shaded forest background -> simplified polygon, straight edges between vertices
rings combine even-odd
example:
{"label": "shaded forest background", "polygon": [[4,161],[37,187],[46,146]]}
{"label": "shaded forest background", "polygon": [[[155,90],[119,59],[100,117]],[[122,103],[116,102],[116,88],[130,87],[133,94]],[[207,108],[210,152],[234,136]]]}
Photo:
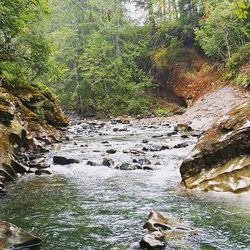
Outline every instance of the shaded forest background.
{"label": "shaded forest background", "polygon": [[[161,81],[167,81],[176,65],[180,67],[185,64],[189,64],[190,60],[187,50],[191,48],[206,56],[223,72],[220,80],[230,80],[240,85],[247,87],[250,83],[249,61],[250,57],[250,2],[246,0],[149,0],[145,1],[97,0],[0,0],[0,84],[34,84],[39,85],[41,89],[47,88],[52,89],[66,109],[75,110],[82,114],[94,114],[98,113],[118,115],[125,114],[135,115],[147,113],[153,98],[157,98],[157,90]],[[159,114],[166,111],[158,107],[155,112]],[[140,21],[133,16],[144,16]]]}

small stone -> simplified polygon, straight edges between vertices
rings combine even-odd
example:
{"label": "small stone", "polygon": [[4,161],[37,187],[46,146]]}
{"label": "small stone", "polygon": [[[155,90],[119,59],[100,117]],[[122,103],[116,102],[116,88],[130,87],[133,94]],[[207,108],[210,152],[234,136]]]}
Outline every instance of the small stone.
{"label": "small stone", "polygon": [[128,171],[140,169],[142,167],[138,164],[137,166],[137,164],[123,163],[121,165],[120,163],[117,167],[116,165],[116,169],[122,170],[124,171]]}
{"label": "small stone", "polygon": [[151,161],[145,158],[141,158],[143,159],[138,159],[138,163],[141,165],[150,165],[151,163]]}
{"label": "small stone", "polygon": [[115,154],[117,151],[118,150],[112,149],[108,149],[106,152],[109,154]]}
{"label": "small stone", "polygon": [[173,131],[175,132],[171,132],[167,134],[168,137],[179,134],[176,132],[178,131]]}
{"label": "small stone", "polygon": [[154,152],[155,151],[161,151],[162,150],[162,146],[160,145],[150,145],[149,150],[150,151]]}
{"label": "small stone", "polygon": [[144,170],[148,170],[152,171],[154,169],[151,167],[147,166],[143,166],[142,169]]}
{"label": "small stone", "polygon": [[176,145],[172,148],[178,149],[179,148],[184,148],[189,146],[188,143],[180,143]]}
{"label": "small stone", "polygon": [[166,150],[170,149],[170,146],[164,143],[162,145],[162,150]]}
{"label": "small stone", "polygon": [[103,141],[100,143],[105,144],[109,144],[109,141]]}
{"label": "small stone", "polygon": [[112,159],[104,158],[103,160],[103,164],[101,165],[106,166],[111,167],[109,166],[114,165],[114,161]]}
{"label": "small stone", "polygon": [[153,135],[152,138],[158,138],[163,137],[163,135]]}
{"label": "small stone", "polygon": [[86,165],[93,166],[97,166],[98,164],[92,161],[87,161]]}
{"label": "small stone", "polygon": [[159,159],[161,157],[158,155],[153,155],[153,158]]}

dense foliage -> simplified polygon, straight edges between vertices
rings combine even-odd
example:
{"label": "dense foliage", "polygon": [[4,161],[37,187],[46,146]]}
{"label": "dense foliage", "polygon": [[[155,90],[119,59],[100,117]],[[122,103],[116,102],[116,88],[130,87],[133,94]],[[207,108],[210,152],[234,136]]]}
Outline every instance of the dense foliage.
{"label": "dense foliage", "polygon": [[[146,112],[149,89],[155,86],[157,72],[165,75],[169,74],[174,64],[182,61],[185,57],[185,47],[199,46],[208,57],[226,65],[226,71],[225,78],[234,80],[241,85],[248,86],[250,81],[249,72],[244,66],[249,62],[250,16],[250,2],[246,0],[177,0],[84,0],[49,0],[0,0],[0,80],[25,82],[42,81],[55,90],[65,107],[77,110],[83,114],[94,114],[99,111],[108,114],[134,114]],[[137,16],[143,18],[138,20]]]}
{"label": "dense foliage", "polygon": [[40,21],[48,12],[48,8],[45,0],[0,0],[0,77],[3,79],[22,82],[27,82],[31,81],[47,71],[47,64],[49,53],[49,46],[40,31]]}

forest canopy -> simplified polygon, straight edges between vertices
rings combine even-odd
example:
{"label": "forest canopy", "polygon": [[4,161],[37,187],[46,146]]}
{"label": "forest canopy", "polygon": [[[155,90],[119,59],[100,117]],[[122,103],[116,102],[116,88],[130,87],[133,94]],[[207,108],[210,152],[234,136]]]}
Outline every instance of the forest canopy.
{"label": "forest canopy", "polygon": [[53,89],[65,107],[77,110],[81,113],[91,113],[101,112],[107,114],[138,114],[147,112],[148,90],[157,87],[155,73],[161,71],[167,74],[174,63],[183,60],[183,48],[194,46],[211,59],[225,65],[226,70],[225,79],[233,79],[240,84],[246,86],[250,83],[249,75],[240,71],[240,67],[249,60],[250,16],[250,2],[246,0],[150,0],[122,0],[52,0],[0,0],[0,81],[7,81],[11,84],[41,82]]}

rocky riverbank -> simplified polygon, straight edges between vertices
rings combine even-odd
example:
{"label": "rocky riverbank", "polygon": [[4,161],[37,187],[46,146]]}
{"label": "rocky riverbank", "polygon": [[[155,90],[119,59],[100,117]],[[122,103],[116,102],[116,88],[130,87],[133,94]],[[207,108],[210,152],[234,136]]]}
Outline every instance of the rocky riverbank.
{"label": "rocky riverbank", "polygon": [[[58,165],[71,166],[79,165],[94,169],[103,168],[114,171],[121,171],[125,173],[141,171],[145,173],[161,171],[173,164],[175,171],[180,166],[182,181],[187,188],[209,191],[228,191],[237,193],[249,191],[249,119],[250,115],[249,96],[247,91],[242,92],[230,86],[226,86],[204,96],[196,102],[183,115],[164,118],[141,119],[121,118],[115,118],[108,121],[83,120],[74,118],[70,121],[70,126],[66,129],[68,122],[54,98],[47,90],[43,90],[36,86],[10,86],[6,85],[0,87],[0,139],[2,143],[0,147],[0,194],[5,196],[4,183],[15,180],[22,174],[29,173],[38,175],[51,173],[50,165],[56,169]],[[191,231],[179,228],[173,224],[161,235],[153,230],[149,229],[149,234],[144,237],[142,245],[147,244],[165,245],[169,235],[173,234],[188,235]],[[223,105],[218,97],[224,93],[225,100],[231,99]],[[55,143],[48,152],[48,144]],[[163,173],[171,176],[171,171]],[[184,159],[190,151],[188,158]],[[195,147],[198,138],[200,139]]]}
{"label": "rocky riverbank", "polygon": [[[39,154],[46,151],[46,145],[61,139],[63,130],[68,124],[67,120],[52,94],[47,89],[43,89],[36,85],[14,85],[2,84],[0,87],[0,154],[0,193],[4,194],[3,186],[5,182],[12,181],[18,178],[20,174],[29,173],[33,172],[37,174],[41,173],[47,166],[41,164],[42,160]],[[38,156],[40,160],[37,160]]]}
{"label": "rocky riverbank", "polygon": [[203,136],[192,151],[184,161],[181,166],[180,169],[183,181],[188,188],[197,188],[206,191],[230,191],[236,193],[250,191],[250,103],[247,102],[232,109],[228,114],[217,121]]}

